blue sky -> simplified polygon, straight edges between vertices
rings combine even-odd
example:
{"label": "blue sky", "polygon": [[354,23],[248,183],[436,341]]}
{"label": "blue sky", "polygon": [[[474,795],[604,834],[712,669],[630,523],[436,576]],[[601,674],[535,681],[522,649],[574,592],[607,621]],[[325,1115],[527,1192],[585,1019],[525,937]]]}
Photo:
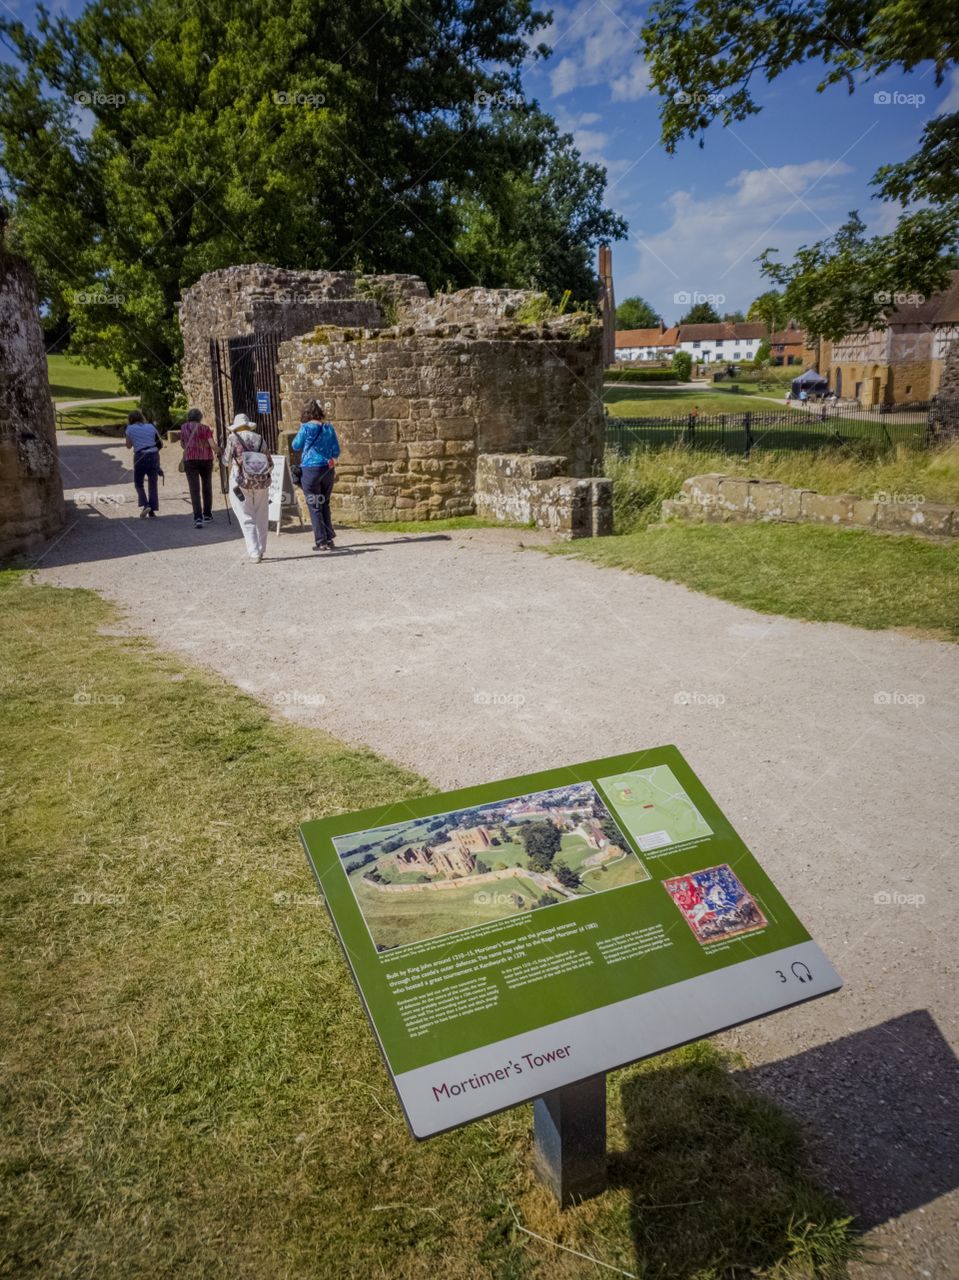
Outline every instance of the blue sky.
{"label": "blue sky", "polygon": [[[668,157],[659,140],[658,98],[650,89],[639,49],[644,5],[624,0],[577,0],[554,4],[552,26],[536,36],[554,50],[548,60],[532,59],[523,74],[525,89],[575,138],[584,157],[604,164],[608,172],[607,202],[629,221],[629,239],[612,246],[617,299],[640,293],[670,324],[688,308],[683,297],[708,296],[720,311],[746,308],[767,287],[754,260],[763,249],[773,246],[787,262],[797,247],[832,235],[851,209],[858,209],[873,232],[893,228],[899,208],[874,199],[868,181],[880,165],[912,155],[926,121],[946,110],[959,110],[959,71],[937,89],[931,65],[908,75],[893,73],[859,85],[852,96],[839,83],[817,95],[821,66],[811,63],[790,71],[769,86],[757,80],[753,94],[764,109],[758,115],[725,129],[716,124],[706,133],[704,150],[693,140],[681,142],[676,155]],[[34,10],[31,0],[0,0],[0,9],[31,22]],[[924,97],[919,105],[874,101],[876,92]],[[84,0],[51,0],[50,8],[73,16],[82,9]]]}
{"label": "blue sky", "polygon": [[[873,232],[891,230],[899,208],[874,199],[868,182],[880,164],[904,159],[915,151],[924,122],[946,110],[959,110],[959,74],[936,89],[931,66],[908,75],[893,73],[859,85],[851,97],[843,84],[815,93],[822,69],[813,63],[791,70],[770,85],[757,81],[753,95],[764,108],[759,115],[725,129],[716,124],[706,132],[704,150],[693,140],[682,142],[675,156],[668,156],[659,141],[657,94],[650,92],[638,48],[644,6],[613,0],[583,0],[554,6],[552,27],[541,38],[554,49],[550,59],[532,64],[524,74],[525,88],[575,137],[584,157],[604,163],[609,174],[608,203],[630,222],[629,240],[613,245],[614,280],[617,299],[640,293],[671,324],[686,308],[673,297],[681,293],[723,296],[719,309],[743,309],[767,287],[754,260],[763,249],[774,246],[787,261],[798,246],[833,234],[850,209],[857,209]],[[924,95],[921,105],[874,102],[875,93]]]}

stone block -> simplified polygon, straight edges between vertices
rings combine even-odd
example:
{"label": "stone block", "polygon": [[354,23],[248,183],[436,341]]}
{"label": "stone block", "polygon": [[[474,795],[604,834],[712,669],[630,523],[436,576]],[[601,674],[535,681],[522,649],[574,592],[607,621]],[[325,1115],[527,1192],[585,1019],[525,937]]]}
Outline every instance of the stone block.
{"label": "stone block", "polygon": [[955,519],[954,508],[945,504],[923,503],[912,504],[883,502],[877,504],[877,527],[887,531],[920,533],[930,536],[948,536],[959,532],[959,524]]}
{"label": "stone block", "polygon": [[811,491],[805,491],[802,496],[801,509],[802,519],[812,522],[839,525],[851,523],[852,509],[856,499],[848,495],[824,495]]}
{"label": "stone block", "polygon": [[719,504],[725,510],[745,516],[751,510],[752,500],[752,492],[758,481],[751,479],[726,477],[719,482],[718,489]]}
{"label": "stone block", "polygon": [[723,473],[706,473],[685,479],[681,487],[681,492],[695,501],[705,494],[714,498],[719,497],[720,483],[726,478]]}
{"label": "stone block", "polygon": [[445,443],[441,440],[427,440],[423,441],[410,441],[406,446],[410,459],[419,458],[436,458],[442,456],[445,451]]}
{"label": "stone block", "polygon": [[473,440],[475,433],[475,424],[472,417],[454,417],[450,418],[438,418],[433,420],[434,426],[438,436],[447,440]]}
{"label": "stone block", "polygon": [[385,395],[374,399],[373,404],[373,416],[379,418],[406,419],[410,417],[410,401],[406,397]]}
{"label": "stone block", "polygon": [[784,487],[782,502],[782,518],[787,521],[800,520],[802,516],[802,505],[804,497],[812,491],[798,488]]}
{"label": "stone block", "polygon": [[378,444],[395,443],[399,437],[399,432],[397,422],[386,419],[371,419],[365,422],[358,423],[348,428],[348,438],[357,443],[365,443]]}
{"label": "stone block", "polygon": [[877,524],[879,504],[872,500],[857,499],[852,503],[851,522],[856,525],[863,527],[873,527]]}
{"label": "stone block", "polygon": [[771,481],[761,481],[753,486],[751,492],[752,510],[758,518],[768,520],[777,520],[783,517],[784,494],[787,487],[780,483]]}
{"label": "stone block", "polygon": [[407,446],[393,442],[391,443],[374,443],[370,445],[370,455],[371,461],[384,461],[395,462],[406,459]]}
{"label": "stone block", "polygon": [[386,415],[378,413],[374,415],[372,408],[372,397],[367,395],[347,395],[337,394],[333,400],[332,415],[335,422],[360,421],[367,420],[375,416],[381,418]]}

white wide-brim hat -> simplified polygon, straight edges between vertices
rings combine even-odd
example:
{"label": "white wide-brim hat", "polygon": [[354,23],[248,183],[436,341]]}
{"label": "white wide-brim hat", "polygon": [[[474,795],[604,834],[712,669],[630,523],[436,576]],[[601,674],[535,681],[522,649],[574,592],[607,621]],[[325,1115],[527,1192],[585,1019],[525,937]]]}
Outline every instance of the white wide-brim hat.
{"label": "white wide-brim hat", "polygon": [[252,427],[252,425],[246,414],[238,413],[228,428],[232,431],[246,429]]}

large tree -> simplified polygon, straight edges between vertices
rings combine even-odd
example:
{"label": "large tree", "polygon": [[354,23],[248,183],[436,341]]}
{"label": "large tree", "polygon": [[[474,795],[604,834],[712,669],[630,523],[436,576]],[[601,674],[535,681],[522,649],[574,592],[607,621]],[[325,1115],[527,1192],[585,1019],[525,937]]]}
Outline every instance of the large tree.
{"label": "large tree", "polygon": [[[792,66],[818,59],[826,68],[817,90],[842,81],[852,93],[857,83],[895,68],[907,72],[930,62],[937,86],[959,59],[954,3],[936,5],[923,0],[764,0],[752,6],[730,5],[724,0],[657,0],[644,27],[643,40],[652,82],[662,96],[661,116],[663,144],[672,152],[683,137],[703,138],[704,131],[716,120],[728,125],[760,111],[752,92],[757,80],[773,81]],[[869,238],[855,213],[838,234],[802,249],[791,266],[776,262],[770,249],[763,256],[765,274],[783,288],[786,310],[812,335],[838,338],[852,329],[881,324],[902,293],[930,294],[947,283],[959,232],[959,111],[937,117],[925,125],[919,152],[902,163],[883,166],[873,180],[880,198],[898,203],[904,211],[893,234]]]}
{"label": "large tree", "polygon": [[521,93],[519,70],[545,19],[530,0],[413,0],[204,0],[92,0],[75,20],[38,10],[34,32],[9,19],[0,21],[0,37],[16,59],[0,66],[0,168],[14,211],[14,240],[35,266],[49,313],[73,323],[73,349],[114,369],[128,388],[159,408],[176,392],[180,342],[174,312],[182,291],[207,270],[257,260],[292,267],[416,272],[433,285],[522,284],[592,293],[591,255],[598,241],[624,234],[623,222],[603,208],[604,170],[583,163],[569,139]]}
{"label": "large tree", "polygon": [[638,295],[624,299],[616,308],[615,319],[617,330],[626,330],[646,328],[658,328],[660,324],[660,318],[650,303]]}

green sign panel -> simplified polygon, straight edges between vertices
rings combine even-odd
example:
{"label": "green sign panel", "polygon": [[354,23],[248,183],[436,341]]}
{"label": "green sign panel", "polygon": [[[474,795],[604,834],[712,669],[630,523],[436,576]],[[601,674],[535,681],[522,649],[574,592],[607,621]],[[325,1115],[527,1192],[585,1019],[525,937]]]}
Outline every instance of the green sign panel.
{"label": "green sign panel", "polygon": [[304,824],[302,838],[414,1135],[426,1137],[568,1084],[775,1010],[837,990],[841,980],[675,747],[660,747]]}

